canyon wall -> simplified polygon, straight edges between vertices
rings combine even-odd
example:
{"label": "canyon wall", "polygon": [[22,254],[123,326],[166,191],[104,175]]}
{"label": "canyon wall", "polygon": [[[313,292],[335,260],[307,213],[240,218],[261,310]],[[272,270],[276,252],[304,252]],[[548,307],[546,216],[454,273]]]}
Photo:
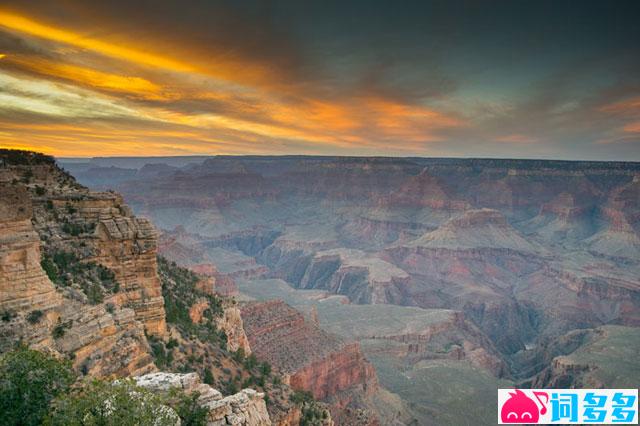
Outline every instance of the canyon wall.
{"label": "canyon wall", "polygon": [[[20,338],[34,347],[53,351],[72,358],[74,366],[84,373],[96,376],[129,375],[153,371],[155,367],[144,332],[160,334],[164,332],[164,311],[158,282],[154,267],[155,257],[154,236],[147,222],[137,222],[129,211],[124,217],[116,206],[123,200],[111,194],[94,194],[76,184],[71,177],[59,170],[51,160],[45,158],[26,164],[4,164],[0,169],[0,275],[0,310],[6,319],[0,324],[2,349],[7,349]],[[95,272],[94,263],[96,259],[114,266],[125,261],[129,268],[120,268],[113,278],[122,284],[123,295],[102,293],[100,288],[100,302],[88,303],[87,296],[76,279],[68,275],[53,277],[53,269],[43,270],[44,259],[54,251],[63,259],[70,269]],[[117,241],[89,232],[114,220],[127,221],[131,224],[126,235],[121,235]]]}
{"label": "canyon wall", "polygon": [[258,358],[267,361],[284,374],[286,382],[294,389],[310,391],[316,399],[331,401],[332,416],[340,419],[356,396],[362,398],[377,391],[377,380],[374,369],[361,353],[359,345],[354,342],[348,343],[328,333],[306,320],[302,314],[281,301],[247,303],[240,306],[250,344]]}

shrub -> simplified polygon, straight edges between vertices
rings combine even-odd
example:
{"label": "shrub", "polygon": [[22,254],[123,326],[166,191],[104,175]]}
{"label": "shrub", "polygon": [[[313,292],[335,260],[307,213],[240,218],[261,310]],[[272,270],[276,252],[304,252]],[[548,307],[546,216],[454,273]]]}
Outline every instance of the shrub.
{"label": "shrub", "polygon": [[182,393],[178,393],[174,390],[170,398],[169,403],[176,411],[176,412],[180,418],[181,426],[207,426],[207,421],[208,409],[203,407],[198,404],[199,393],[195,392],[189,395]]}
{"label": "shrub", "polygon": [[55,164],[55,159],[51,156],[31,151],[24,150],[4,149],[0,149],[0,158],[4,160],[6,164],[17,165],[40,165],[47,164],[51,165]]}
{"label": "shrub", "polygon": [[54,283],[58,281],[58,273],[57,268],[51,258],[44,255],[41,261],[41,266],[50,280]]}
{"label": "shrub", "polygon": [[205,368],[204,371],[204,375],[203,379],[204,383],[209,385],[213,385],[215,384],[215,380],[213,375],[210,369],[209,368]]}
{"label": "shrub", "polygon": [[30,169],[26,169],[21,179],[23,183],[27,183],[28,184],[30,182],[34,175],[33,176],[33,171]]}
{"label": "shrub", "polygon": [[12,319],[16,317],[16,315],[14,312],[7,310],[0,313],[0,319],[1,317],[2,321],[7,322],[11,321]]}
{"label": "shrub", "polygon": [[243,348],[239,348],[238,350],[234,352],[232,356],[235,361],[239,362],[243,362],[245,357],[245,352]]}
{"label": "shrub", "polygon": [[31,312],[30,312],[27,317],[27,321],[32,324],[34,324],[38,323],[43,316],[45,314],[40,310],[35,310]]}
{"label": "shrub", "polygon": [[158,338],[154,336],[148,335],[147,338],[151,347],[154,361],[159,368],[164,368],[171,367],[174,361],[174,357],[172,349],[167,350],[164,342]]}
{"label": "shrub", "polygon": [[40,425],[48,410],[50,401],[67,390],[75,378],[69,362],[61,361],[37,351],[30,350],[25,347],[19,347],[18,349],[0,356],[0,413],[2,413],[2,424],[7,426],[16,425]]}
{"label": "shrub", "polygon": [[268,377],[271,373],[271,367],[269,363],[265,361],[260,364],[260,370],[262,375]]}
{"label": "shrub", "polygon": [[52,403],[52,409],[45,422],[46,425],[55,426],[77,426],[90,425],[113,426],[119,425],[128,426],[173,426],[178,423],[178,415],[163,404],[162,399],[148,390],[136,386],[132,381],[124,380],[111,383],[104,381],[95,380],[84,386],[73,390],[69,393],[58,398]]}
{"label": "shrub", "polygon": [[70,328],[71,324],[69,322],[65,323],[60,322],[53,328],[52,333],[52,337],[55,339],[62,338],[65,334],[66,333],[66,329]]}
{"label": "shrub", "polygon": [[102,289],[98,284],[94,283],[90,283],[84,287],[85,292],[88,298],[89,303],[95,305],[104,302],[104,295]]}
{"label": "shrub", "polygon": [[308,391],[295,390],[290,396],[290,400],[295,404],[301,404],[311,402],[313,401],[313,397],[311,393]]}
{"label": "shrub", "polygon": [[229,395],[230,395],[234,394],[238,392],[238,387],[235,381],[231,379],[226,383],[225,389],[225,393]]}
{"label": "shrub", "polygon": [[254,369],[257,365],[257,359],[255,355],[256,354],[251,354],[245,359],[244,364],[245,368],[249,370],[250,370]]}
{"label": "shrub", "polygon": [[52,253],[45,253],[41,261],[41,265],[50,279],[55,283],[59,285],[68,285],[69,278],[80,285],[91,304],[98,304],[103,302],[106,292],[116,293],[120,290],[120,286],[115,278],[115,274],[109,269],[101,265],[94,262],[82,262],[74,253],[62,251],[57,251]]}

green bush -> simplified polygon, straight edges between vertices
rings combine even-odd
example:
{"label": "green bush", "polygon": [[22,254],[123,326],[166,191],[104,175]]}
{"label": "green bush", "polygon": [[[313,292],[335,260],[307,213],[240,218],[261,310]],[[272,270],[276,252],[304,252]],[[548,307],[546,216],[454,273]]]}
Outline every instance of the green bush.
{"label": "green bush", "polygon": [[241,347],[232,354],[233,359],[237,362],[243,362],[245,357],[245,352],[243,348]]}
{"label": "green bush", "polygon": [[298,405],[314,401],[313,396],[310,392],[306,391],[296,390],[290,395],[290,399],[294,404],[298,404]]}
{"label": "green bush", "polygon": [[251,354],[245,358],[244,365],[246,369],[250,370],[254,369],[257,365],[258,362],[256,357],[253,353]]}
{"label": "green bush", "polygon": [[32,324],[34,324],[38,323],[43,316],[45,314],[40,310],[35,310],[31,312],[30,312],[27,317],[27,321]]}
{"label": "green bush", "polygon": [[267,362],[265,361],[260,364],[260,370],[262,375],[266,377],[267,377],[271,374],[272,368],[271,370],[271,365]]}
{"label": "green bush", "polygon": [[59,281],[58,275],[58,271],[56,266],[50,257],[44,256],[41,261],[41,266],[50,280],[55,283]]}
{"label": "green bush", "polygon": [[154,336],[147,336],[150,345],[152,350],[152,354],[154,358],[154,361],[160,369],[171,367],[174,359],[172,349],[167,350],[168,346],[166,348],[163,341]]}
{"label": "green bush", "polygon": [[215,380],[213,375],[210,369],[209,368],[205,368],[204,371],[204,375],[203,379],[204,383],[209,385],[213,385],[215,384]]}
{"label": "green bush", "polygon": [[12,311],[6,310],[0,313],[0,317],[4,322],[8,322],[10,321],[18,315]]}
{"label": "green bush", "polygon": [[52,331],[52,335],[55,339],[62,338],[66,333],[66,329],[70,329],[72,325],[72,321],[62,322],[59,320],[55,327],[54,327]]}
{"label": "green bush", "polygon": [[238,390],[238,386],[234,380],[230,379],[226,382],[225,389],[225,394],[231,395],[236,393],[240,390]]}
{"label": "green bush", "polygon": [[126,380],[111,383],[104,381],[95,380],[84,386],[73,390],[69,393],[58,398],[53,402],[51,411],[43,424],[51,426],[80,426],[89,425],[112,426],[175,426],[179,420],[177,414],[163,405],[163,401],[160,397],[145,389],[136,386],[132,381]]}
{"label": "green bush", "polygon": [[21,347],[0,357],[0,413],[2,424],[7,426],[18,425],[40,425],[47,413],[50,401],[67,390],[74,381],[75,377],[69,362],[61,361],[37,351],[31,350]]}
{"label": "green bush", "polygon": [[56,251],[52,253],[44,253],[41,262],[41,266],[51,281],[59,285],[70,285],[69,280],[78,283],[87,297],[90,303],[95,305],[103,302],[107,292],[115,293],[120,290],[120,284],[116,281],[114,272],[102,265],[92,262],[82,262],[74,253],[62,251]]}
{"label": "green bush", "polygon": [[63,232],[72,236],[78,236],[85,233],[92,233],[95,229],[96,225],[94,223],[82,224],[72,223],[65,220],[61,228]]}
{"label": "green bush", "polygon": [[187,395],[181,392],[177,393],[174,391],[168,402],[176,411],[181,420],[181,426],[207,426],[207,421],[208,409],[200,406],[197,401],[200,395],[198,392]]}

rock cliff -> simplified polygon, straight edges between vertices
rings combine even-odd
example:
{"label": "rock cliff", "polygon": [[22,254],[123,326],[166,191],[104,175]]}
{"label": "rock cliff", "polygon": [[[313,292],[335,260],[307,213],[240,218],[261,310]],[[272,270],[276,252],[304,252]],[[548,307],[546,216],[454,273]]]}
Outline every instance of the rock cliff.
{"label": "rock cliff", "polygon": [[[145,332],[160,334],[164,332],[164,311],[155,266],[155,237],[148,223],[132,216],[120,198],[112,194],[95,194],[80,186],[67,174],[57,167],[51,158],[32,153],[22,153],[17,156],[2,150],[0,173],[0,240],[0,309],[5,319],[0,326],[0,343],[4,349],[20,338],[34,347],[54,351],[73,359],[74,366],[84,373],[99,376],[136,374],[155,370]],[[114,226],[120,231],[116,237]]]}
{"label": "rock cliff", "polygon": [[[454,400],[461,419],[477,415],[480,422],[493,419],[495,400],[487,396],[503,379],[526,380],[550,366],[566,367],[566,360],[553,358],[574,355],[548,347],[549,354],[532,354],[548,342],[568,332],[610,324],[638,326],[640,317],[640,204],[640,164],[625,162],[572,162],[535,160],[415,158],[257,157],[214,157],[176,170],[164,166],[162,173],[141,170],[122,182],[105,173],[102,185],[115,185],[137,212],[150,216],[174,242],[168,241],[166,255],[188,267],[215,270],[235,280],[242,291],[255,284],[254,298],[264,300],[279,297],[302,309],[319,299],[316,318],[321,326],[328,324],[323,314],[329,307],[334,318],[348,317],[355,307],[371,308],[366,318],[351,325],[365,332],[389,303],[410,311],[455,311],[458,318],[406,330],[401,327],[407,315],[394,314],[399,323],[395,330],[361,333],[355,337],[376,368],[382,384],[410,403],[421,423],[458,424],[449,417]],[[277,350],[277,340],[314,345],[290,330],[300,326],[286,315],[282,326],[263,331],[278,338],[260,343]],[[340,388],[341,379],[312,372],[323,368],[304,358],[296,370],[312,369],[300,375],[300,383],[318,379],[329,389]],[[287,288],[274,295],[279,277]],[[293,302],[293,294],[307,298],[298,305]],[[279,360],[284,366],[298,362],[295,358]],[[262,356],[249,335],[253,353]],[[454,384],[438,388],[441,379]],[[202,288],[216,288],[212,282],[203,283]],[[350,364],[346,354],[339,365]]]}
{"label": "rock cliff", "polygon": [[177,373],[153,373],[135,377],[136,384],[156,392],[167,392],[174,388],[189,394],[196,392],[200,395],[197,400],[198,405],[207,409],[207,425],[212,426],[234,425],[247,426],[270,426],[272,423],[269,416],[264,399],[264,394],[251,389],[244,389],[236,394],[223,397],[219,391],[201,382],[199,376],[194,373],[181,374]]}
{"label": "rock cliff", "polygon": [[[531,383],[531,387],[544,388],[633,388],[637,383],[637,378],[640,371],[634,356],[640,349],[640,333],[637,328],[621,326],[606,325],[592,330],[584,330],[571,332],[554,340],[548,344],[556,351],[548,351],[550,355],[555,355],[550,364],[534,377]],[[541,348],[539,352],[543,352],[545,348]]]}
{"label": "rock cliff", "polygon": [[328,333],[306,320],[302,314],[281,301],[243,304],[241,308],[249,341],[258,359],[266,360],[283,373],[285,381],[295,389],[310,391],[316,399],[330,401],[333,417],[339,419],[344,416],[344,412],[357,398],[371,394],[377,389],[377,379],[372,366],[363,356],[357,343],[348,343]]}

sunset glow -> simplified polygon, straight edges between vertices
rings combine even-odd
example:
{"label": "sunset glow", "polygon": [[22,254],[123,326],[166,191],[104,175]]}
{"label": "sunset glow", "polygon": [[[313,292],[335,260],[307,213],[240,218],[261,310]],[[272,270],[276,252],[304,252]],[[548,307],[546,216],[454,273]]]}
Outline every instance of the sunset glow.
{"label": "sunset glow", "polygon": [[[463,46],[453,50],[448,61],[435,63],[418,46],[421,42],[402,39],[409,50],[416,50],[415,58],[392,50],[392,46],[370,46],[344,54],[328,46],[342,43],[340,34],[320,37],[297,36],[295,21],[277,26],[259,13],[245,17],[235,9],[202,10],[202,20],[195,12],[176,20],[160,10],[151,12],[146,28],[138,10],[124,4],[120,20],[115,9],[75,1],[41,7],[16,5],[11,9],[0,9],[0,140],[3,146],[28,148],[61,156],[126,155],[144,152],[167,155],[194,154],[290,153],[364,155],[398,155],[507,156],[523,152],[530,156],[566,156],[576,144],[589,148],[580,155],[600,155],[602,139],[614,146],[619,139],[622,152],[628,152],[629,134],[637,134],[637,93],[605,87],[589,93],[577,90],[550,104],[534,103],[544,93],[532,93],[530,87],[545,87],[548,72],[527,75],[522,83],[509,83],[507,69],[496,71],[506,77],[487,95],[490,86],[477,80],[487,77],[451,68],[457,57],[469,56]],[[369,59],[372,52],[380,58],[398,56],[391,62]],[[235,20],[243,24],[236,29],[225,22]],[[206,17],[219,20],[207,26]]]}

